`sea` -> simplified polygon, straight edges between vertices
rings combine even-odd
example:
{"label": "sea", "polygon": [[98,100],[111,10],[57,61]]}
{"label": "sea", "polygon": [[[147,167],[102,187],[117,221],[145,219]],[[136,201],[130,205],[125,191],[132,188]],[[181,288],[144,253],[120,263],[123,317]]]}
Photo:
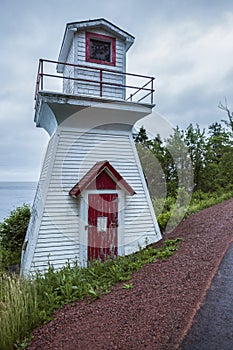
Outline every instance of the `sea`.
{"label": "sea", "polygon": [[25,204],[32,206],[37,186],[37,182],[0,182],[0,222],[3,222],[5,218],[9,216],[11,211],[15,210],[16,208]]}

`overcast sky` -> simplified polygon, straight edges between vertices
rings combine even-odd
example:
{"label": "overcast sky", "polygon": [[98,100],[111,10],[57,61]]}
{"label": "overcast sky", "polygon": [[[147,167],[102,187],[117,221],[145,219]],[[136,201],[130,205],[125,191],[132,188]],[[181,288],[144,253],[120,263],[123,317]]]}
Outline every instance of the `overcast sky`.
{"label": "overcast sky", "polygon": [[155,109],[172,125],[185,128],[191,123],[206,127],[212,123],[226,117],[223,111],[218,108],[219,101],[227,97],[229,107],[233,110],[233,0],[220,0],[159,0],[120,0],[116,1],[104,0],[39,0],[0,0],[0,77],[1,81],[0,100],[0,181],[38,181],[42,159],[49,138],[44,130],[35,127],[33,120],[34,115],[33,104],[35,82],[39,57],[57,60],[66,23],[103,17],[133,35],[136,39],[128,54],[128,72],[156,76]]}

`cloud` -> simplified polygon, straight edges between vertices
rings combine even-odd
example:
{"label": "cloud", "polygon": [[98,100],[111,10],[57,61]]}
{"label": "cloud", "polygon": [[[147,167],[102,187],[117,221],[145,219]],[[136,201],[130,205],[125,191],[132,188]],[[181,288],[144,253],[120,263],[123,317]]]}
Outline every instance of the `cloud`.
{"label": "cloud", "polygon": [[39,58],[57,59],[66,23],[76,21],[104,17],[136,37],[135,43],[129,51],[127,61],[127,70],[140,74],[147,74],[156,77],[155,111],[165,116],[170,123],[185,128],[188,124],[197,122],[204,127],[208,126],[211,122],[223,119],[223,112],[217,108],[218,102],[226,96],[230,107],[232,102],[233,68],[232,58],[233,54],[233,4],[231,0],[214,1],[188,0],[149,0],[142,2],[136,2],[132,0],[113,2],[106,0],[95,2],[90,0],[80,1],[42,0],[38,3],[26,0],[16,1],[2,0],[0,18],[0,36],[1,44],[0,67],[1,84],[0,95],[0,180],[14,179],[18,180],[29,179],[33,180],[38,178],[42,156],[48,138],[43,130],[36,129],[33,120],[34,115],[33,104],[35,82]]}
{"label": "cloud", "polygon": [[[156,85],[157,89],[156,95],[157,107],[160,112],[168,117],[172,114],[172,122],[176,120],[176,124],[181,124],[184,128],[184,121],[189,124],[191,122],[200,122],[204,126],[209,124],[217,114],[217,106],[219,98],[224,94],[231,95],[232,83],[228,73],[232,71],[233,44],[232,46],[233,29],[232,25],[233,15],[228,13],[223,16],[221,23],[213,24],[209,26],[200,26],[200,23],[191,18],[181,23],[177,22],[171,24],[161,31],[160,28],[147,28],[145,35],[149,40],[145,41],[136,48],[134,53],[135,57],[133,61],[134,68],[137,70],[140,66],[144,68],[143,74],[151,74],[156,71],[157,73]],[[147,62],[144,66],[142,62]]]}

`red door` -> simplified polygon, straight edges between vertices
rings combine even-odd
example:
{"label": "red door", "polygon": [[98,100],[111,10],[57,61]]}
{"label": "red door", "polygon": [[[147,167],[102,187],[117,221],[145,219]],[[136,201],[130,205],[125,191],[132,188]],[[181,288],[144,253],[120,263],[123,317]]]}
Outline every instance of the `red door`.
{"label": "red door", "polygon": [[88,194],[88,260],[99,259],[103,262],[108,256],[113,257],[117,257],[117,250],[118,218],[118,195],[115,193],[106,193],[104,194]]}

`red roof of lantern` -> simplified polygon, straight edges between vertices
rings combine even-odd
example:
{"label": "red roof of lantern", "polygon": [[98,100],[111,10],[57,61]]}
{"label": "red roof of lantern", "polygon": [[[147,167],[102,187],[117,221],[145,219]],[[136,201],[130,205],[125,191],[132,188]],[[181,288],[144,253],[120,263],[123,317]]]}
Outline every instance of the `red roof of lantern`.
{"label": "red roof of lantern", "polygon": [[123,178],[111,164],[106,160],[95,163],[94,165],[84,176],[69,192],[69,195],[77,197],[81,194],[82,191],[89,189],[122,189],[130,195],[134,195],[135,191],[132,188]]}

